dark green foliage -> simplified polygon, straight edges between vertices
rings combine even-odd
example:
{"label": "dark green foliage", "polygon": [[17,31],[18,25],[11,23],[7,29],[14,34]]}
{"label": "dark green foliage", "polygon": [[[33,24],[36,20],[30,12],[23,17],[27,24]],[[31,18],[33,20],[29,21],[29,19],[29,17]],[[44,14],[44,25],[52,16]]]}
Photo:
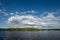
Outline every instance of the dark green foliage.
{"label": "dark green foliage", "polygon": [[41,29],[33,28],[0,28],[0,30],[6,31],[4,30],[9,31],[39,31]]}
{"label": "dark green foliage", "polygon": [[7,31],[38,31],[49,30],[60,30],[60,28],[49,28],[51,29],[47,28],[49,29],[44,29],[32,28],[0,28],[0,30]]}

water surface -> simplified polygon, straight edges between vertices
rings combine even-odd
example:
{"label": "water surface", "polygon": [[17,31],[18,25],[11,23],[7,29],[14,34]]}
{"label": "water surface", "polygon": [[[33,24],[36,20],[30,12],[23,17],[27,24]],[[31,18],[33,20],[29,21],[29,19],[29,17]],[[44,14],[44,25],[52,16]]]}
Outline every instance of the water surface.
{"label": "water surface", "polygon": [[54,31],[50,30],[52,31],[0,31],[0,40],[60,40],[60,31]]}

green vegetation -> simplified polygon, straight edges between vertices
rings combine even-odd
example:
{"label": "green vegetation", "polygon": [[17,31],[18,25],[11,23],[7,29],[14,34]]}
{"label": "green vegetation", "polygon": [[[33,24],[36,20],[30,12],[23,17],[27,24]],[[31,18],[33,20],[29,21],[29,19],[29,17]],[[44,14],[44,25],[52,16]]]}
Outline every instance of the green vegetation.
{"label": "green vegetation", "polygon": [[0,28],[0,30],[7,31],[39,31],[41,29],[33,28]]}
{"label": "green vegetation", "polygon": [[32,28],[0,28],[0,30],[7,31],[39,31],[50,30],[60,30],[60,28],[52,28],[44,29]]}

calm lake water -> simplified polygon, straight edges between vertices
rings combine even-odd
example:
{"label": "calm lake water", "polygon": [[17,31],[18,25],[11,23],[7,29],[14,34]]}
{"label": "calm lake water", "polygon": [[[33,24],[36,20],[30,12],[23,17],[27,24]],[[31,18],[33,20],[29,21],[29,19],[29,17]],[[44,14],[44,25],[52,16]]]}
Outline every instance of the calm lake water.
{"label": "calm lake water", "polygon": [[0,31],[0,40],[60,40],[60,31],[33,31],[35,32],[31,31]]}

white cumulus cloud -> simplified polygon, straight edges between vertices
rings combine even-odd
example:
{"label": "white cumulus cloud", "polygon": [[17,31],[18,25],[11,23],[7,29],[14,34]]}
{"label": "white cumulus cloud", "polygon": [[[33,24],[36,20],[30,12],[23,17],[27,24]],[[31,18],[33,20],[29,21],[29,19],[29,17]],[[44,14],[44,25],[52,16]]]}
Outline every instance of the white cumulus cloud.
{"label": "white cumulus cloud", "polygon": [[29,29],[30,27],[34,28],[32,27],[37,28],[56,28],[60,27],[59,23],[60,25],[60,18],[59,20],[60,17],[55,17],[52,13],[48,13],[48,15],[40,18],[35,16],[29,15],[24,15],[20,16],[20,15],[11,16],[8,20],[9,21],[7,21],[9,25],[11,25],[14,29],[15,27],[22,28],[20,27],[24,28],[28,27]]}

